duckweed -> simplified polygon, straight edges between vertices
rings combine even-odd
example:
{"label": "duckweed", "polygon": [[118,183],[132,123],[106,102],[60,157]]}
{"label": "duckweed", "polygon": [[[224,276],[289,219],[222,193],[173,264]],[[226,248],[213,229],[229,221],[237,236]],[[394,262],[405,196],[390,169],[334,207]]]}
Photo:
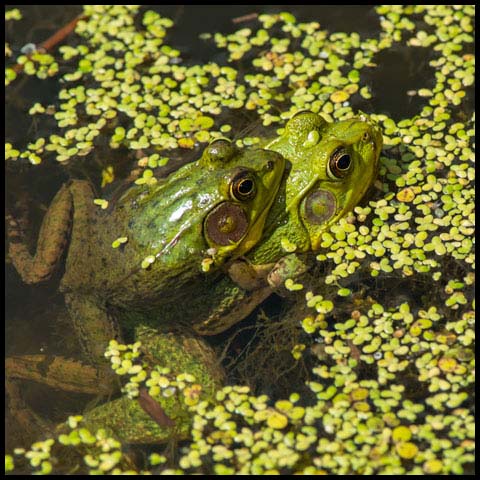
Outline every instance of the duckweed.
{"label": "duckweed", "polygon": [[285,288],[290,291],[295,291],[303,289],[303,285],[300,283],[295,283],[292,279],[288,279],[284,281],[285,287]]}
{"label": "duckweed", "polygon": [[121,245],[127,242],[128,240],[128,238],[126,237],[120,237],[118,238],[112,242],[112,248],[117,248]]}
{"label": "duckweed", "polygon": [[[215,402],[200,401],[201,387],[190,376],[174,377],[167,369],[155,368],[148,372],[139,355],[139,345],[124,346],[112,341],[106,353],[115,371],[124,378],[124,393],[134,398],[144,383],[153,397],[180,390],[192,413],[191,442],[180,448],[176,467],[163,468],[167,455],[151,454],[149,462],[164,474],[421,474],[461,474],[473,468],[474,424],[472,393],[474,382],[474,136],[475,116],[463,108],[474,80],[473,29],[474,7],[443,5],[383,5],[375,7],[381,31],[377,38],[362,38],[356,33],[328,32],[316,22],[300,23],[289,13],[263,14],[250,26],[227,36],[220,33],[202,37],[228,53],[230,64],[182,65],[181,52],[165,43],[166,32],[174,23],[152,11],[140,12],[138,6],[85,6],[86,19],[77,24],[78,47],[61,47],[61,61],[35,53],[34,58],[18,57],[26,74],[58,75],[57,63],[69,65],[53,114],[61,133],[29,142],[26,147],[5,144],[6,160],[37,163],[49,154],[64,164],[94,153],[101,135],[113,149],[141,151],[139,166],[144,169],[137,183],[155,182],[153,170],[167,161],[169,149],[193,147],[232,130],[230,125],[218,126],[217,117],[223,109],[256,111],[264,125],[278,128],[299,109],[310,109],[330,120],[350,118],[355,113],[351,106],[375,98],[375,90],[361,82],[380,52],[398,47],[429,48],[429,66],[435,71],[432,82],[408,93],[420,99],[417,115],[396,120],[381,113],[370,114],[384,129],[384,145],[374,194],[324,235],[317,261],[327,275],[310,283],[284,282],[287,290],[307,290],[298,322],[304,335],[290,352],[296,361],[314,361],[304,392],[288,394],[286,399],[255,395],[248,386],[230,385],[218,391]],[[90,473],[128,473],[119,443],[102,433],[91,433],[82,428],[80,416],[68,421],[71,432],[60,435],[57,442],[66,446],[101,445],[102,453],[85,455],[82,462]],[[50,443],[36,443],[27,451],[17,450],[4,458],[6,471],[12,471],[23,456],[36,473],[51,473]],[[34,103],[29,113],[36,116],[51,115],[46,107]],[[284,251],[295,252],[296,245],[282,240]],[[6,85],[18,75],[6,67]],[[260,141],[257,137],[238,139],[245,145]],[[140,265],[145,269],[156,259],[150,255]],[[109,203],[97,198],[94,203],[105,209]],[[313,145],[319,140],[312,134],[307,140]],[[322,351],[312,360],[313,346]],[[248,73],[239,76],[239,65]],[[7,12],[11,20],[19,14]],[[114,242],[118,248],[124,236]]]}

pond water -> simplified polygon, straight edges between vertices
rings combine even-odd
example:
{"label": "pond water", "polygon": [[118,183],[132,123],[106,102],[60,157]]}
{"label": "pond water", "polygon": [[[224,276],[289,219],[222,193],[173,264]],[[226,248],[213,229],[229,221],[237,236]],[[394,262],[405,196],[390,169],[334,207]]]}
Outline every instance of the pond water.
{"label": "pond water", "polygon": [[[402,126],[401,122],[419,115],[430,118],[425,112],[433,94],[417,95],[416,91],[434,89],[438,81],[438,71],[448,78],[452,70],[442,69],[442,62],[435,68],[430,63],[442,56],[442,52],[429,45],[407,44],[412,32],[425,31],[429,34],[435,30],[419,12],[405,15],[415,27],[404,31],[404,38],[375,54],[369,64],[360,68],[360,87],[368,87],[369,94],[360,95],[354,91],[343,104],[354,112],[360,111],[381,116],[388,139],[382,161],[383,176],[361,205],[367,208],[369,199],[376,202],[369,211],[377,217],[366,224],[372,231],[386,222],[394,232],[400,222],[411,222],[411,228],[404,231],[402,235],[412,234],[412,243],[423,245],[418,239],[419,232],[432,232],[425,243],[436,235],[435,228],[450,242],[446,235],[452,234],[450,226],[436,222],[441,226],[415,230],[414,216],[423,214],[417,224],[424,222],[431,210],[439,220],[451,209],[449,195],[462,205],[471,204],[475,199],[448,191],[441,192],[441,188],[454,183],[453,178],[460,178],[464,190],[472,188],[473,180],[467,172],[472,163],[464,149],[470,148],[468,135],[457,140],[446,140],[439,134],[456,123],[460,126],[447,134],[454,137],[457,131],[468,131],[474,107],[474,86],[468,82],[457,86],[447,85],[453,91],[446,108],[449,117],[441,117],[442,112],[436,112],[435,122],[447,126],[426,132],[430,137],[421,137],[410,144],[406,130],[412,125]],[[336,311],[325,311],[331,326],[322,328],[314,342],[303,333],[298,333],[298,343],[307,344],[303,369],[294,388],[302,388],[303,381],[315,378],[309,370],[319,361],[330,366],[346,361],[347,355],[341,359],[341,350],[329,353],[328,346],[333,340],[333,323],[342,331],[349,331],[344,322],[356,311],[364,315],[375,304],[398,312],[401,304],[408,304],[416,319],[421,318],[424,310],[434,307],[442,314],[441,324],[432,327],[432,334],[421,339],[423,343],[453,330],[456,339],[431,348],[433,358],[444,359],[445,344],[463,351],[474,345],[465,339],[470,333],[466,325],[474,293],[474,282],[469,283],[473,269],[469,260],[451,255],[451,250],[446,254],[434,240],[426,250],[428,259],[438,260],[439,266],[417,271],[413,268],[416,251],[403,267],[386,268],[381,262],[383,257],[390,259],[390,264],[403,261],[400,253],[409,250],[406,246],[390,248],[388,242],[398,242],[392,234],[386,234],[386,245],[374,245],[375,238],[371,239],[374,251],[384,250],[384,255],[368,253],[364,269],[350,275],[337,275],[327,289],[335,286],[348,288],[354,294],[346,300],[329,291],[324,300],[335,299]],[[385,30],[385,16],[381,15],[371,6],[257,6],[253,5],[231,6],[186,6],[143,6],[135,21],[140,29],[140,16],[149,8],[173,20],[174,24],[168,31],[164,42],[180,51],[181,65],[193,66],[213,62],[227,66],[229,52],[216,46],[212,40],[199,40],[199,35],[206,33],[230,35],[242,28],[258,29],[256,14],[276,14],[286,11],[291,12],[299,22],[319,22],[321,29],[331,34],[337,32],[358,33],[358,44],[370,38],[380,38]],[[101,196],[115,195],[115,190],[137,165],[134,149],[110,151],[107,138],[97,141],[97,149],[83,161],[58,163],[52,154],[44,154],[40,165],[31,165],[27,159],[8,160],[6,164],[6,210],[27,206],[31,230],[27,234],[33,246],[42,219],[54,195],[65,181],[72,178],[90,179]],[[48,282],[32,285],[24,284],[7,257],[5,276],[6,294],[6,357],[18,355],[62,355],[81,359],[82,352],[70,324],[58,286],[63,273],[61,267]],[[20,74],[18,78],[6,87],[5,140],[21,151],[38,138],[56,133],[62,136],[68,127],[58,128],[53,116],[28,114],[30,107],[37,102],[45,106],[59,104],[58,93],[64,84],[57,76],[44,80]],[[83,11],[80,6],[20,6],[23,19],[6,24],[6,39],[15,58],[25,44],[42,42]],[[35,382],[22,382],[21,393],[24,401],[40,414],[55,423],[63,421],[68,415],[81,412],[92,399],[90,395],[60,392]],[[472,382],[447,376],[441,380],[455,386],[433,386],[425,380],[426,374],[419,363],[420,353],[413,349],[410,357],[399,355],[400,361],[411,362],[410,367],[379,367],[405,373],[405,377],[416,377],[404,397],[420,404],[440,388],[453,394],[471,391]],[[248,326],[253,328],[259,313],[278,319],[286,312],[297,330],[302,323],[302,313],[291,314],[289,308],[295,306],[305,314],[298,295],[293,300],[276,296],[272,297],[246,321],[246,337],[234,340],[226,357],[244,355],[245,349],[269,358],[270,352],[255,350],[248,333]],[[259,108],[222,111],[218,127],[224,123],[232,124],[232,130],[226,134],[232,138],[241,138],[246,130],[249,136],[273,135],[275,127],[284,126],[284,121],[269,127],[262,127],[260,119],[264,113]],[[165,154],[170,160],[166,166],[155,169],[155,175],[161,178],[185,163],[196,159],[205,143],[197,142],[193,149],[176,148]],[[392,213],[385,213],[382,208],[401,203],[406,191],[418,187],[416,193],[434,191],[439,195],[411,211],[400,207]],[[18,428],[7,407],[6,452],[19,445],[26,447],[36,439]],[[421,171],[412,167],[413,174],[409,176],[408,162],[423,161],[418,152],[419,147],[424,149],[426,159],[433,162],[429,140],[439,156],[453,151],[456,157],[435,168],[422,164]],[[354,47],[345,51],[339,46],[319,57],[328,62],[329,55],[344,59],[346,63],[338,68],[345,76],[350,71],[360,49]],[[462,221],[453,219],[466,233],[458,232],[458,248],[468,249],[473,238],[467,214],[463,213]],[[273,399],[287,398],[290,392],[284,391],[285,385],[260,385],[252,381],[257,393],[269,393]],[[228,64],[239,70],[239,84],[252,71],[259,72],[249,62],[254,55],[248,52],[243,60]],[[363,359],[362,355],[374,357],[351,337],[339,337],[340,346],[351,348],[351,355]],[[375,334],[386,346],[386,332],[393,337],[390,324],[382,330],[380,317],[368,313],[370,325],[375,325]],[[100,185],[107,166],[115,163],[115,181],[102,191]],[[377,370],[367,360],[358,378],[377,382]],[[336,275],[335,266],[339,264],[332,254],[327,267],[318,266],[318,275]],[[232,371],[230,381],[245,381],[246,371],[237,365]],[[218,348],[234,334],[235,328],[211,340]],[[453,291],[461,292],[465,301],[452,308],[448,303]],[[276,111],[290,108],[292,98],[287,96],[275,105]],[[472,43],[465,42],[460,53],[468,60],[473,51]],[[61,43],[74,46],[78,45],[80,39],[72,33]],[[72,63],[59,61],[61,75],[72,71]],[[433,416],[444,411],[431,400],[427,407]],[[434,271],[442,272],[442,279],[431,288]],[[389,375],[379,380],[380,385],[396,384]],[[459,90],[465,91],[465,96],[458,102],[451,100]],[[422,378],[421,396],[414,392],[419,381],[415,374]],[[415,447],[427,450],[420,435]],[[398,341],[396,347],[379,348],[383,353],[400,348]],[[267,334],[257,333],[260,339],[268,338],[272,330],[267,330]],[[293,38],[292,48],[300,48],[300,41]],[[445,429],[442,434],[451,442],[453,438]],[[468,470],[472,464],[467,460],[460,462]],[[325,468],[330,472],[338,473],[340,467]],[[402,138],[401,146],[393,140],[396,135]],[[329,112],[335,118],[336,101]],[[392,120],[398,130],[388,131]],[[347,263],[366,255],[341,260]],[[426,462],[419,462],[419,468],[432,459],[426,454]],[[405,327],[397,323],[395,334]],[[60,59],[59,50],[52,50],[52,54]],[[472,405],[459,403],[462,408],[470,409]],[[405,468],[410,468],[404,460],[409,457],[401,455]],[[468,72],[457,75],[461,82]],[[370,271],[377,269],[380,275],[370,275]],[[456,467],[444,467],[449,474]],[[439,153],[443,146],[446,141],[446,152]],[[251,368],[257,359],[245,364]],[[413,344],[400,345],[410,350]],[[426,345],[422,343],[422,351],[429,351]],[[461,377],[463,370],[458,369],[457,377]],[[322,294],[318,283],[316,294]],[[453,174],[448,171],[453,162]],[[282,355],[288,355],[284,345]],[[423,417],[418,422],[429,423]],[[405,182],[398,181],[399,177],[406,178]],[[437,184],[435,177],[443,179]],[[461,287],[452,286],[456,281]],[[291,365],[291,358],[284,364]],[[421,34],[419,43],[425,40]],[[330,93],[324,96],[328,102]],[[394,443],[392,451],[399,446]]]}

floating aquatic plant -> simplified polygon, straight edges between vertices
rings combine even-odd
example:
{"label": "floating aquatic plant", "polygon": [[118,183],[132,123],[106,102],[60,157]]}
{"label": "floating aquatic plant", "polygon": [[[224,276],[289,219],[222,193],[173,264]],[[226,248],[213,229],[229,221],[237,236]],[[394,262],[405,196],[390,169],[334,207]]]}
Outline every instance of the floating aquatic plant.
{"label": "floating aquatic plant", "polygon": [[[87,6],[76,30],[77,40],[60,48],[62,59],[40,58],[23,61],[26,74],[37,71],[60,75],[52,65],[69,65],[54,109],[35,102],[29,115],[53,117],[60,132],[28,141],[24,146],[5,143],[6,160],[27,159],[35,165],[50,155],[67,164],[92,154],[104,137],[112,148],[141,152],[139,184],[155,181],[152,170],[165,164],[170,149],[188,148],[233,131],[236,127],[216,120],[221,111],[243,109],[257,113],[265,127],[280,129],[297,110],[310,109],[331,121],[347,119],[358,112],[351,106],[366,105],[373,99],[377,107],[368,113],[384,127],[384,146],[374,193],[348,216],[325,233],[317,259],[324,276],[300,283],[292,280],[284,285],[309,314],[291,314],[303,336],[290,352],[297,361],[307,358],[312,366],[307,385],[308,395],[290,391],[280,399],[258,394],[245,385],[229,385],[218,391],[214,399],[200,401],[201,386],[187,374],[179,378],[160,368],[147,375],[143,367],[123,355],[129,347],[111,344],[110,358],[118,374],[130,376],[124,387],[126,394],[134,397],[143,381],[153,397],[183,386],[184,398],[192,412],[191,441],[180,449],[177,464],[164,468],[168,452],[153,453],[149,467],[162,474],[470,474],[474,460],[474,422],[472,397],[474,384],[474,116],[467,107],[474,83],[475,58],[472,52],[474,7],[438,5],[376,5],[379,27],[374,37],[364,38],[357,33],[330,32],[317,22],[298,22],[291,13],[262,14],[250,25],[230,34],[206,34],[201,38],[228,52],[229,64],[182,65],[182,53],[167,43],[167,33],[174,23],[153,11],[142,12],[138,6]],[[418,112],[412,117],[395,119],[382,112],[382,101],[363,79],[377,64],[378,53],[399,47],[428,49],[433,79],[407,94],[418,101]],[[104,432],[90,433],[74,418],[68,427],[73,431],[55,441],[64,445],[107,445],[101,452],[85,454],[81,467],[92,473],[130,473],[119,443]],[[51,473],[50,452],[55,438],[5,456],[5,470],[11,472],[20,461],[26,461],[36,473]],[[244,137],[236,142],[246,145],[261,141],[259,137]],[[13,82],[17,74],[7,66],[6,82]],[[285,252],[295,251],[295,245],[283,241]],[[5,15],[12,19],[20,17],[15,8]],[[141,266],[147,268],[153,260],[146,257]],[[125,239],[120,236],[112,246],[118,247]],[[105,200],[95,200],[101,208],[106,208]],[[6,57],[12,58],[11,48],[6,45]]]}

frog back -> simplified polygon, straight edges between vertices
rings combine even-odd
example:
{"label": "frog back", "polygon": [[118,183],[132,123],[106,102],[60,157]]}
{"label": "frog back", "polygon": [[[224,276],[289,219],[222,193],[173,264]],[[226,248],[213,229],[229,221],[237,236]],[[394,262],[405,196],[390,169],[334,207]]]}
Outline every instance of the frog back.
{"label": "frog back", "polygon": [[274,152],[255,150],[238,151],[223,147],[218,142],[208,147],[199,162],[187,165],[163,180],[132,186],[108,211],[97,210],[89,222],[84,222],[82,233],[75,223],[63,284],[65,290],[91,290],[112,304],[139,308],[148,305],[148,309],[173,301],[184,296],[194,280],[201,282],[205,272],[205,259],[210,267],[209,278],[226,260],[242,254],[253,246],[260,238],[265,220],[279,187],[285,163],[283,157]]}
{"label": "frog back", "polygon": [[181,292],[181,287],[200,274],[202,259],[208,246],[202,231],[204,216],[201,212],[207,212],[221,200],[222,194],[219,189],[209,188],[218,180],[210,176],[191,178],[185,183],[183,174],[158,184],[133,186],[126,193],[109,211],[97,211],[83,228],[88,230],[88,236],[81,242],[74,242],[76,232],[72,232],[72,241],[67,259],[66,272],[62,282],[65,290],[94,291],[114,304],[131,305],[136,302],[151,304],[153,300],[163,300]]}

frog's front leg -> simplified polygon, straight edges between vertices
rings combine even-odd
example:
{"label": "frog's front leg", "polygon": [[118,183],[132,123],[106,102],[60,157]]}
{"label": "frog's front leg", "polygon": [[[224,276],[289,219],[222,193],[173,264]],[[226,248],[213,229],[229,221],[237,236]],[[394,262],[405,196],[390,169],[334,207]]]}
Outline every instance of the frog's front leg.
{"label": "frog's front leg", "polygon": [[79,341],[86,360],[95,365],[103,368],[107,365],[104,353],[111,339],[121,340],[121,337],[117,321],[111,316],[104,301],[93,294],[68,293],[66,292],[64,296],[76,335]]}
{"label": "frog's front leg", "polygon": [[25,237],[25,226],[11,214],[7,214],[7,232],[9,240],[9,256],[13,264],[25,283],[36,283],[46,280],[53,274],[67,243],[71,226],[71,218],[73,203],[69,184],[64,184],[55,196],[43,220],[38,237],[36,252],[33,256],[29,250]]}
{"label": "frog's front leg", "polygon": [[[199,295],[194,299],[192,307],[195,311],[204,312],[198,314],[194,327],[197,332],[203,335],[213,335],[221,332],[240,321],[250,314],[254,309],[274,292],[283,295],[287,292],[284,286],[285,280],[290,278],[294,280],[304,273],[308,268],[302,258],[295,254],[288,254],[276,263],[260,265],[251,264],[246,259],[238,259],[230,265],[227,275],[214,285],[203,295]],[[195,302],[200,303],[197,307]]]}

